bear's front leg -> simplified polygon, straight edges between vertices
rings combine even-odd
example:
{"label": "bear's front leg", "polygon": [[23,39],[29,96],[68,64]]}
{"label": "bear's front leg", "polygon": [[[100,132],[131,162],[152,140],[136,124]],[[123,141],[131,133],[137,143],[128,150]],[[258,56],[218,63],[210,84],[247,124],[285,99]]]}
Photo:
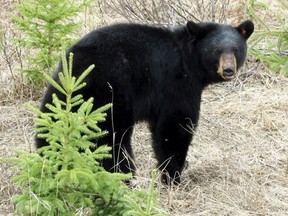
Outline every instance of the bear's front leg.
{"label": "bear's front leg", "polygon": [[153,144],[153,148],[155,152],[156,158],[158,161],[158,168],[163,172],[162,177],[162,181],[167,184],[172,184],[170,183],[179,184],[180,182],[180,176],[185,164],[186,158],[187,153],[189,145],[192,139],[193,130],[191,130],[193,125],[191,119],[186,118],[182,115],[175,114],[171,116],[163,118],[158,120],[154,127],[151,127],[152,133]]}

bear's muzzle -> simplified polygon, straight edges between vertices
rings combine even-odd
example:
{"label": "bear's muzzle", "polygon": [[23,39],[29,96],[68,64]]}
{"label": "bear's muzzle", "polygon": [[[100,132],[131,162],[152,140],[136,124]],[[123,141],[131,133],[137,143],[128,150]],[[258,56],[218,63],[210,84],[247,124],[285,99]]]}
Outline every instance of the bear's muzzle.
{"label": "bear's muzzle", "polygon": [[228,81],[232,79],[236,76],[237,72],[237,64],[235,56],[233,53],[222,53],[220,57],[219,64],[217,72],[223,79]]}

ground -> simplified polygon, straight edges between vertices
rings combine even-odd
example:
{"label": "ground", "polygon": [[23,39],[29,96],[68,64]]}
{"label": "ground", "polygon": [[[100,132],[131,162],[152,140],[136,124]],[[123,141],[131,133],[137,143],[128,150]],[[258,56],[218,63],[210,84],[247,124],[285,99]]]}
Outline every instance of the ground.
{"label": "ground", "polygon": [[[209,86],[204,92],[202,100],[201,114],[197,130],[189,151],[187,160],[189,164],[183,173],[183,182],[178,186],[168,188],[157,182],[160,193],[159,203],[174,216],[207,215],[287,215],[288,211],[288,78],[273,74],[262,64],[255,61],[252,57],[248,55],[248,60],[236,79],[231,82]],[[17,50],[12,48],[1,52],[0,65],[0,157],[6,157],[12,155],[12,149],[23,149],[29,151],[34,151],[33,134],[33,115],[25,107],[26,102],[38,107],[40,101],[30,90],[29,85],[22,84],[22,79],[16,69],[11,71],[9,67],[17,68]],[[142,122],[135,127],[133,139],[137,169],[137,178],[132,182],[135,187],[147,187],[150,181],[150,173],[156,163],[152,151],[150,133]],[[0,163],[0,215],[13,215],[13,206],[10,199],[18,191],[10,180],[17,170],[11,170],[8,164]],[[5,37],[12,37],[8,31]]]}

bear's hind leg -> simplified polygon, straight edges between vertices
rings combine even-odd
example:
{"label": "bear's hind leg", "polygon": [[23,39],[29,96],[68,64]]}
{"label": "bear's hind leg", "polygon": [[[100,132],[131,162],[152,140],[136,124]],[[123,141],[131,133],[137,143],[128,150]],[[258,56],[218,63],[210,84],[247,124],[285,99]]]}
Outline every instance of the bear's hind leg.
{"label": "bear's hind leg", "polygon": [[120,115],[119,113],[115,113],[112,121],[111,117],[111,113],[109,113],[108,118],[105,124],[104,128],[108,128],[109,134],[101,139],[102,144],[108,144],[112,149],[110,153],[112,154],[112,158],[107,159],[103,160],[103,166],[107,171],[114,172],[118,172],[127,173],[131,172],[134,173],[135,169],[133,158],[133,154],[131,144],[131,138],[133,130],[133,123],[132,118],[130,118],[128,114],[124,114]]}

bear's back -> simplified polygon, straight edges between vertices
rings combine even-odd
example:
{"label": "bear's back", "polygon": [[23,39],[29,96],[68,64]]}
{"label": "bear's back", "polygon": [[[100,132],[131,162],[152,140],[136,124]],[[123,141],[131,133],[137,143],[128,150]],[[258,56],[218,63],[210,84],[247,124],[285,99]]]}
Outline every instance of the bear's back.
{"label": "bear's back", "polygon": [[[137,24],[116,24],[99,28],[89,33],[71,47],[68,51],[74,53],[74,76],[87,68],[89,65],[94,64],[97,69],[90,75],[96,77],[100,84],[108,82],[112,84],[115,79],[118,85],[121,83],[127,86],[127,82],[130,83],[132,78],[136,88],[140,88],[143,82],[150,80],[160,79],[164,76],[159,74],[171,71],[174,67],[180,63],[180,57],[178,47],[174,39],[174,33],[167,28],[163,28]],[[173,61],[167,61],[167,59],[173,59]],[[134,76],[138,78],[133,79]]]}
{"label": "bear's back", "polygon": [[142,44],[154,42],[168,41],[171,40],[171,32],[168,28],[148,26],[149,25],[133,24],[128,24],[122,23],[124,24],[116,24],[99,28],[89,33],[74,45],[78,47],[83,46],[83,47],[87,46],[91,47],[92,46],[100,46],[101,44],[110,45],[112,46],[116,44],[125,43],[133,45],[137,44],[139,46]]}

